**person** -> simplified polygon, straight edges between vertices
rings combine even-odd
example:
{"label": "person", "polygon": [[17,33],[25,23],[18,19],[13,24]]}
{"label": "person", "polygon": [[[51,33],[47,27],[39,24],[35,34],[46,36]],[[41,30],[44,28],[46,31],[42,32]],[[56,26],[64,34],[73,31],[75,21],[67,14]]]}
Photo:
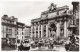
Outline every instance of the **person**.
{"label": "person", "polygon": [[34,41],[32,39],[30,43],[32,48],[34,48]]}
{"label": "person", "polygon": [[41,48],[42,44],[42,40],[40,40],[38,44],[38,48]]}
{"label": "person", "polygon": [[53,41],[51,39],[50,46],[52,50],[53,48]]}
{"label": "person", "polygon": [[71,44],[69,47],[69,51],[75,51],[75,45],[76,44],[72,43]]}
{"label": "person", "polygon": [[71,37],[70,35],[70,41],[73,43],[75,43],[75,38],[73,34]]}
{"label": "person", "polygon": [[64,41],[65,45],[66,52],[67,51],[69,51],[69,48],[71,44],[70,39],[69,37],[68,39],[65,43]]}
{"label": "person", "polygon": [[78,51],[79,51],[79,39],[80,38],[76,37],[76,41],[75,46],[76,46],[75,50]]}
{"label": "person", "polygon": [[19,52],[19,49],[20,43],[17,43],[17,49]]}
{"label": "person", "polygon": [[79,44],[79,39],[80,38],[76,37],[76,44]]}
{"label": "person", "polygon": [[17,47],[17,43],[15,43],[15,50]]}
{"label": "person", "polygon": [[39,47],[36,45],[38,44],[38,40],[36,40],[35,43],[35,47]]}
{"label": "person", "polygon": [[65,47],[66,51],[70,50],[69,49],[70,43],[68,45],[66,42]]}

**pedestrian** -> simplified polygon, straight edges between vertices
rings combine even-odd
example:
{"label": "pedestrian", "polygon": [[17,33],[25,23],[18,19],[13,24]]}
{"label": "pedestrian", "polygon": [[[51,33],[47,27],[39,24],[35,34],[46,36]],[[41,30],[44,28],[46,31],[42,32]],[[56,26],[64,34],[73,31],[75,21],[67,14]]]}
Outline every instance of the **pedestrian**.
{"label": "pedestrian", "polygon": [[42,40],[40,40],[38,44],[38,47],[41,48],[42,44]]}
{"label": "pedestrian", "polygon": [[20,43],[17,43],[17,49],[19,52],[19,49]]}
{"label": "pedestrian", "polygon": [[23,44],[21,43],[19,47],[19,49],[21,52],[24,48]]}
{"label": "pedestrian", "polygon": [[73,43],[72,42],[69,48],[69,51],[75,51],[75,44]]}
{"label": "pedestrian", "polygon": [[76,44],[79,44],[79,39],[80,38],[76,37]]}
{"label": "pedestrian", "polygon": [[34,48],[34,42],[33,39],[30,43],[32,48]]}
{"label": "pedestrian", "polygon": [[71,37],[70,35],[70,41],[73,43],[75,43],[75,38],[73,34]]}
{"label": "pedestrian", "polygon": [[71,45],[66,43],[65,46],[66,51],[68,51],[70,46]]}
{"label": "pedestrian", "polygon": [[50,46],[52,50],[53,48],[53,41],[51,39]]}

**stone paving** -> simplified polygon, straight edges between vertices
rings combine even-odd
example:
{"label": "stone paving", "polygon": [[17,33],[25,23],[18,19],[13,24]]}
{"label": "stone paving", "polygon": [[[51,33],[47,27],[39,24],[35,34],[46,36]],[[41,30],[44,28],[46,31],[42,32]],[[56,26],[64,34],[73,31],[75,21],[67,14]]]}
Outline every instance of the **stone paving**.
{"label": "stone paving", "polygon": [[[47,48],[49,47],[45,47],[37,48],[39,47],[35,48],[30,48],[30,51],[66,51],[64,46],[62,45],[54,45],[54,48],[52,49]],[[7,47],[3,50],[1,51],[18,51],[18,50]]]}
{"label": "stone paving", "polygon": [[49,47],[45,47],[37,48],[39,47],[35,48],[31,48],[30,51],[66,51],[64,46],[54,46],[54,48],[52,49],[47,48]]}

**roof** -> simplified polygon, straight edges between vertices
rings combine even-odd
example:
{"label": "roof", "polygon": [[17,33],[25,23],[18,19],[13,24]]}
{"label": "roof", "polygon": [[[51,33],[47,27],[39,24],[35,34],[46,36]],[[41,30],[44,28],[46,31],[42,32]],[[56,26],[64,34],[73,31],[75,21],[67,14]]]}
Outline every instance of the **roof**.
{"label": "roof", "polygon": [[24,26],[27,28],[31,28],[31,26],[26,26],[28,25]]}
{"label": "roof", "polygon": [[[55,15],[50,18],[49,19],[47,15],[46,17],[42,16],[43,15],[48,14],[60,11],[67,9],[68,11],[69,9],[67,5],[64,6],[55,8],[57,9],[51,12],[49,12],[49,10],[42,12],[41,17],[36,19],[31,20],[31,22],[37,22],[43,20],[52,19],[57,17],[64,16],[68,15],[69,14],[64,14],[64,13],[59,15]],[[71,11],[70,10],[70,12],[71,12]],[[70,14],[69,15],[70,17]]]}
{"label": "roof", "polygon": [[39,20],[36,19],[36,20],[30,22],[38,22],[42,20],[48,20],[52,19],[59,18],[63,16],[73,16],[70,14],[63,14],[61,15],[57,15],[50,18],[39,18]]}
{"label": "roof", "polygon": [[42,20],[40,19],[42,18],[38,18],[36,19],[32,19],[31,22],[34,22]]}
{"label": "roof", "polygon": [[17,25],[21,25],[24,26],[26,24],[19,22],[17,22]]}
{"label": "roof", "polygon": [[2,25],[7,26],[13,27],[17,27],[17,25],[16,24],[6,23],[2,22]]}
{"label": "roof", "polygon": [[8,15],[4,15],[3,14],[2,19],[8,19]]}
{"label": "roof", "polygon": [[78,1],[74,1],[73,0],[72,4],[76,5],[80,3]]}
{"label": "roof", "polygon": [[66,9],[70,9],[67,7],[70,7],[66,5],[64,6],[55,8],[57,9],[51,12],[49,12],[49,10],[42,12],[42,15],[55,12],[63,10],[66,8]]}
{"label": "roof", "polygon": [[3,14],[2,19],[12,21],[16,21],[14,20],[18,18],[13,17],[15,16],[8,17],[8,15],[4,15]]}

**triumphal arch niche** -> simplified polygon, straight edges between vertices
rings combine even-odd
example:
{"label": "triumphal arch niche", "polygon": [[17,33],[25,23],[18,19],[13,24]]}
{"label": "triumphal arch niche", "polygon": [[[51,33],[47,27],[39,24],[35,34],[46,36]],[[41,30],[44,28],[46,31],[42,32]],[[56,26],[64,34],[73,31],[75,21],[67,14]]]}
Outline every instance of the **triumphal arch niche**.
{"label": "triumphal arch niche", "polygon": [[[67,28],[69,25],[71,21],[72,15],[69,10],[69,7],[66,5],[61,7],[57,7],[54,3],[50,3],[52,4],[48,7],[48,10],[41,13],[41,17],[37,19],[33,19],[31,22],[32,24],[31,29],[35,29],[36,30],[31,30],[31,37],[44,38],[51,38],[55,39],[59,37],[63,39],[63,38],[67,38],[70,33],[71,33]],[[37,27],[37,31],[36,29]],[[34,33],[33,34],[33,32],[34,32]]]}

